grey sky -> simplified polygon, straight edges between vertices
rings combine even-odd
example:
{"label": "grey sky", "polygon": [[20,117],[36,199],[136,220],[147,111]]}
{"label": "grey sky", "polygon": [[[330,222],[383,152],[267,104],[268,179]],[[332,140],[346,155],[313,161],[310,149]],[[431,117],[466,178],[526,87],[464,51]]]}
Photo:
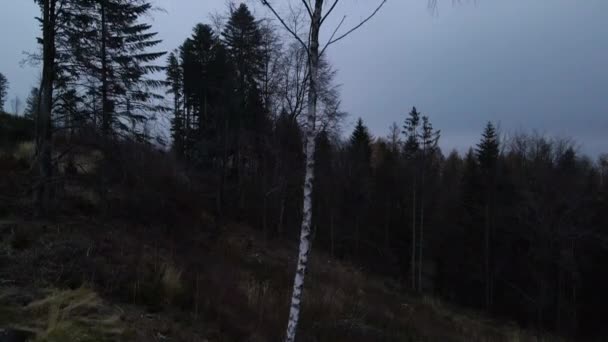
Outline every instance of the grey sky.
{"label": "grey sky", "polygon": [[[461,1],[462,5],[452,6],[450,1],[440,1],[439,15],[431,15],[426,8],[426,0],[389,0],[383,11],[369,24],[346,40],[331,48],[328,57],[339,71],[338,81],[342,86],[343,107],[350,115],[344,126],[345,131],[350,131],[357,117],[362,117],[375,136],[385,136],[391,123],[395,120],[399,125],[413,104],[429,116],[435,127],[442,130],[442,147],[446,150],[457,148],[461,150],[476,143],[487,120],[498,122],[503,130],[509,132],[522,128],[538,130],[542,133],[572,137],[580,144],[582,151],[593,155],[608,151],[608,66],[608,0],[489,0]],[[36,83],[38,71],[32,68],[21,68],[22,51],[33,51],[38,28],[33,18],[38,12],[32,0],[2,0],[3,4],[0,14],[0,72],[5,74],[11,83],[10,98],[18,95],[24,100],[30,87]],[[179,45],[197,22],[209,22],[209,13],[225,9],[226,0],[157,0],[157,4],[167,11],[154,14],[154,24],[164,42],[162,48],[169,50]],[[342,0],[344,4],[337,14],[347,13],[351,24],[375,6],[376,1],[365,0]],[[257,9],[256,14],[267,15],[263,10]]]}

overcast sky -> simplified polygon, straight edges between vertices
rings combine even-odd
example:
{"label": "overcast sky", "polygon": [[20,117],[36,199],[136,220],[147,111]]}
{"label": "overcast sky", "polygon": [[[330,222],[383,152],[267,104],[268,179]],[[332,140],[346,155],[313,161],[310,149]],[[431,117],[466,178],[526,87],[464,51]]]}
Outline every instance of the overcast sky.
{"label": "overcast sky", "polygon": [[[402,123],[405,115],[414,105],[430,118],[435,127],[442,130],[442,146],[445,151],[454,148],[462,150],[476,143],[486,122],[490,120],[500,124],[503,131],[512,132],[523,128],[548,134],[575,138],[582,151],[594,155],[608,150],[608,0],[464,0],[454,7],[451,0],[440,0],[439,14],[432,15],[426,8],[426,0],[389,0],[382,12],[365,27],[329,51],[329,58],[339,72],[337,81],[342,85],[343,107],[350,115],[343,129],[348,133],[357,117],[362,117],[375,136],[385,136],[392,122]],[[6,75],[10,83],[9,98],[20,97],[24,100],[30,88],[37,82],[39,71],[34,68],[20,66],[24,51],[35,51],[35,37],[39,29],[34,19],[37,9],[32,0],[1,0],[0,25],[0,72]],[[155,0],[165,11],[154,14],[153,23],[163,41],[162,49],[170,50],[178,46],[190,33],[197,22],[209,22],[209,13],[225,11],[226,0]],[[353,23],[374,7],[373,0],[341,0],[345,4],[336,10],[336,15],[348,14],[348,23]],[[268,15],[264,10],[257,8],[256,15]],[[330,29],[336,19],[325,28]]]}

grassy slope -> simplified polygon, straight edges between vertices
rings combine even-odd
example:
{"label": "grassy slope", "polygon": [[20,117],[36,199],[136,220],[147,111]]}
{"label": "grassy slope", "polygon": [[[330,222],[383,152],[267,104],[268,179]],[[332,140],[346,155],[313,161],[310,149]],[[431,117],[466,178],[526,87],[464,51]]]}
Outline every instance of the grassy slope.
{"label": "grassy slope", "polygon": [[[125,340],[151,341],[165,335],[175,341],[280,341],[287,311],[295,246],[281,240],[265,245],[257,233],[239,225],[228,225],[218,239],[194,232],[187,242],[166,239],[163,232],[149,227],[128,227],[118,222],[92,224],[90,220],[64,219],[62,225],[45,222],[0,222],[0,278],[3,282],[0,298],[5,314],[0,314],[0,325],[18,324],[39,332],[42,341],[54,341],[45,338],[54,326],[85,336],[103,336],[109,331],[122,331]],[[306,289],[301,332],[302,341],[538,341],[515,327],[486,320],[479,316],[452,309],[436,300],[404,295],[398,285],[389,280],[367,276],[347,265],[331,260],[317,252],[313,258]],[[46,320],[58,296],[67,305],[76,303],[75,314],[66,314],[59,324]],[[79,289],[82,283],[95,290],[106,300],[102,302],[94,292],[82,289],[70,292],[50,292],[38,290],[47,288]],[[27,299],[11,300],[16,293]],[[17,310],[20,314],[6,314],[6,310]],[[19,322],[12,322],[8,317],[19,317]],[[39,307],[34,315],[30,307]],[[77,320],[88,315],[88,320]],[[103,339],[81,339],[85,341]]]}

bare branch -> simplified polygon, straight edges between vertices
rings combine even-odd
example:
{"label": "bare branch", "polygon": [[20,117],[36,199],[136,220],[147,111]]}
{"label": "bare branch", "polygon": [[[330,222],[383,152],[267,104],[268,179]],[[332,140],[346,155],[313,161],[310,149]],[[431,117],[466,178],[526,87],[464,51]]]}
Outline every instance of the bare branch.
{"label": "bare branch", "polygon": [[291,29],[281,17],[267,0],[260,0],[264,6],[268,7],[276,18],[277,18],[285,29],[302,45],[307,53],[308,55],[309,53],[309,49],[307,44],[303,42],[301,38],[299,37],[295,31]]}
{"label": "bare branch", "polygon": [[307,2],[305,1],[307,0],[301,0],[305,7],[311,19],[313,15],[311,8]]}
{"label": "bare branch", "polygon": [[327,44],[325,46],[321,51],[320,54],[320,56],[322,56],[327,48],[329,47],[330,43],[334,38],[338,31],[340,29],[344,22],[346,18],[344,15],[342,19],[330,37]]}
{"label": "bare branch", "polygon": [[326,18],[332,13],[339,1],[340,0],[335,0],[333,4],[331,6],[328,11],[323,17],[321,20],[321,25],[322,25]]}
{"label": "bare branch", "polygon": [[334,39],[330,40],[322,50],[326,49],[331,45],[343,39],[361,27],[375,16],[385,4],[386,4],[387,0],[382,0],[378,6],[372,13],[372,14],[363,20],[358,24],[340,36]]}

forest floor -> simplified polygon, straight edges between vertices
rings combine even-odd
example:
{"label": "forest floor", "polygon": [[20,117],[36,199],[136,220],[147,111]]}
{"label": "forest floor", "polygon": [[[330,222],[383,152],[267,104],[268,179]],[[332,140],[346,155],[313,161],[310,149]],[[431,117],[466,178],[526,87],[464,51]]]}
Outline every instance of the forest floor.
{"label": "forest floor", "polygon": [[[285,323],[297,245],[283,241],[265,242],[258,232],[237,224],[226,225],[219,234],[209,235],[202,229],[194,229],[188,239],[176,240],[162,229],[123,222],[95,222],[89,218],[72,216],[50,221],[27,221],[14,217],[0,222],[0,327],[21,329],[35,333],[39,341],[280,341]],[[479,315],[454,308],[433,298],[408,295],[396,281],[367,275],[346,264],[333,260],[315,250],[307,278],[300,341],[540,341],[544,339],[524,332],[514,325],[486,319]]]}

